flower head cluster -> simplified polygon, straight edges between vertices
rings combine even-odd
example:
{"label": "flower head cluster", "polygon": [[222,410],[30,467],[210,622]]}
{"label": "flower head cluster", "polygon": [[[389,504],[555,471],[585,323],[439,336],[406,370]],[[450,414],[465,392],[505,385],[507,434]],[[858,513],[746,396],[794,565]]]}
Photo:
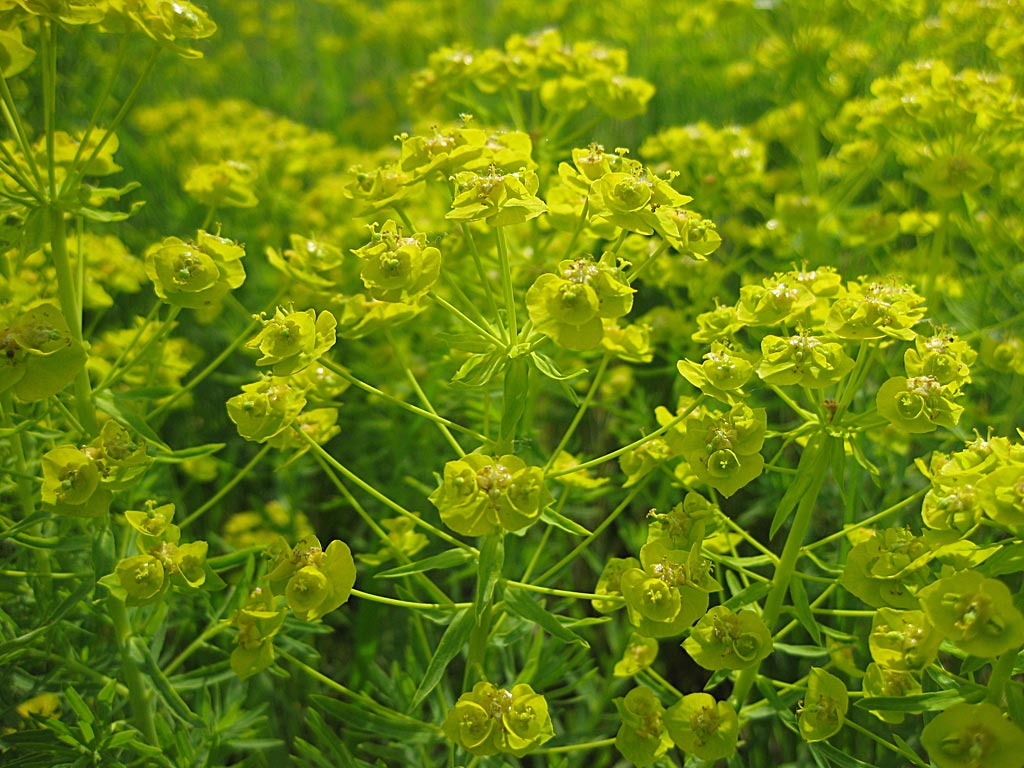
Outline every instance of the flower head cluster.
{"label": "flower head cluster", "polygon": [[316,620],[347,602],[356,579],[356,568],[350,549],[344,542],[335,539],[324,550],[316,536],[309,536],[298,542],[294,548],[279,557],[276,565],[267,577],[271,588],[275,594],[284,594],[287,606],[295,616],[306,621]]}
{"label": "flower head cluster", "polygon": [[487,756],[501,753],[521,757],[532,751],[552,738],[554,734],[547,702],[543,695],[537,693],[527,684],[516,684],[510,689],[498,688],[490,682],[478,682],[470,692],[463,693],[445,718],[442,728],[447,738],[476,756]]}
{"label": "flower head cluster", "polygon": [[244,248],[236,242],[199,230],[194,242],[186,242],[176,237],[165,238],[160,244],[152,246],[145,254],[147,275],[153,281],[157,295],[169,304],[192,309],[212,306],[244,282],[245,272],[240,260],[245,256]]}
{"label": "flower head cluster", "polygon": [[477,454],[468,454],[462,459],[445,464],[442,484],[429,497],[447,526],[453,530],[468,536],[484,535],[500,527],[509,531],[516,531],[531,525],[554,500],[544,484],[543,472],[540,467],[527,466],[523,460],[513,455],[494,457]]}

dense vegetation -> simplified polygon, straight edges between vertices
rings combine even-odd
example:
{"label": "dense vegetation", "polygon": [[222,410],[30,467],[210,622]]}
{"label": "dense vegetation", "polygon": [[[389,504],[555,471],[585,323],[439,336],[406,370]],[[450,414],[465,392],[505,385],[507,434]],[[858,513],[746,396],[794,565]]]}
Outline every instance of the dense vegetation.
{"label": "dense vegetation", "polygon": [[1024,750],[1024,221],[1019,200],[1024,189],[1024,7],[1020,2],[639,0],[536,3],[458,0],[0,0],[0,761],[6,766],[634,766],[1019,768]]}

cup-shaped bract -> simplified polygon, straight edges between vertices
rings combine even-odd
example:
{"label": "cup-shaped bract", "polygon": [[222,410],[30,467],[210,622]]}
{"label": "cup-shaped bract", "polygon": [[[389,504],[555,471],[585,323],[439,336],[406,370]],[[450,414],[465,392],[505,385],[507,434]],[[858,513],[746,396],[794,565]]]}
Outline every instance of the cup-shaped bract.
{"label": "cup-shaped bract", "polygon": [[280,377],[265,377],[258,381],[242,386],[242,393],[231,398],[227,401],[228,416],[236,426],[241,436],[247,440],[263,443],[281,433],[293,423],[305,405],[306,401],[304,391],[293,388],[288,379]]}
{"label": "cup-shaped bract", "polygon": [[[868,697],[875,697],[896,698],[916,695],[922,693],[922,686],[920,681],[914,673],[892,669],[873,662],[866,668],[863,680],[863,694]],[[872,714],[885,722],[897,724],[904,722],[907,713],[891,710],[871,710]]]}
{"label": "cup-shaped bract", "polygon": [[16,315],[0,316],[0,392],[9,390],[22,401],[30,402],[44,399],[58,393],[74,379],[85,364],[86,356],[82,343],[74,338],[60,309],[52,302],[42,301],[23,308]]}
{"label": "cup-shaped bract", "polygon": [[158,297],[173,305],[193,309],[210,307],[244,282],[245,272],[240,260],[245,256],[244,247],[232,241],[200,230],[194,242],[187,242],[175,237],[169,237],[148,249],[145,255],[147,276],[152,280]]}
{"label": "cup-shaped bract", "polygon": [[921,589],[918,594],[922,607],[930,622],[946,637],[967,653],[984,658],[993,658],[1024,644],[1024,616],[1014,603],[1010,590],[1001,580],[984,577],[974,570],[967,570],[941,579]]}
{"label": "cup-shaped bract", "polygon": [[908,433],[924,433],[933,431],[939,426],[955,428],[964,409],[952,400],[958,393],[955,389],[942,385],[936,378],[929,376],[913,377],[892,377],[882,384],[876,396],[877,412],[890,421],[894,426]]}
{"label": "cup-shaped bract", "polygon": [[456,532],[471,536],[483,535],[500,527],[510,531],[518,531],[532,524],[554,500],[545,485],[542,468],[527,466],[523,460],[511,454],[495,457],[469,453],[461,459],[445,463],[442,484],[429,497],[447,526]]}
{"label": "cup-shaped bract", "polygon": [[889,669],[898,671],[921,672],[936,658],[943,637],[928,620],[922,610],[897,610],[889,608],[879,608],[873,617],[871,631],[868,639],[871,656],[875,662]]}
{"label": "cup-shaped bract", "polygon": [[958,702],[939,714],[926,725],[921,734],[921,742],[932,762],[939,768],[1018,768],[1024,751],[1024,730],[1005,718],[999,707],[987,702],[974,704]]}
{"label": "cup-shaped bract", "polygon": [[740,670],[757,664],[772,653],[772,634],[759,615],[753,611],[747,610],[734,613],[727,607],[720,605],[712,608],[699,620],[682,646],[698,664],[706,669],[713,670],[727,669]]}
{"label": "cup-shaped bract", "polygon": [[665,715],[665,726],[676,745],[689,755],[693,755],[709,763],[730,757],[736,750],[739,733],[739,718],[733,706],[728,701],[717,701],[709,694],[700,692],[686,695],[668,709]]}
{"label": "cup-shaped bract", "polygon": [[259,350],[262,356],[255,363],[260,366],[270,366],[275,375],[284,377],[300,372],[314,363],[333,346],[336,340],[336,319],[331,312],[325,311],[318,313],[313,309],[294,311],[278,307],[273,318],[264,321],[262,329],[246,344],[247,348]]}
{"label": "cup-shaped bract", "polygon": [[356,578],[356,568],[349,546],[340,540],[333,540],[325,550],[315,536],[309,536],[299,542],[291,551],[284,554],[268,577],[272,588],[277,593],[283,591],[288,606],[297,617],[306,621],[314,621],[339,607],[348,600]]}
{"label": "cup-shaped bract", "polygon": [[803,703],[799,711],[798,723],[801,736],[808,742],[820,741],[829,738],[842,728],[849,703],[849,697],[846,687],[840,679],[820,668],[812,667],[808,675],[807,688]]}
{"label": "cup-shaped bract", "polygon": [[546,699],[526,684],[516,684],[510,690],[497,687],[489,682],[481,681],[469,692],[463,693],[446,716],[442,729],[447,738],[476,756],[486,756],[501,753],[521,757],[532,751],[552,738],[554,734]]}
{"label": "cup-shaped bract", "polygon": [[276,608],[274,595],[268,588],[257,587],[250,594],[242,608],[238,611],[232,621],[239,631],[236,648],[232,652],[230,662],[232,670],[243,680],[267,668],[274,661],[273,637],[280,629],[287,615],[287,610]]}
{"label": "cup-shaped bract", "polygon": [[650,689],[645,687],[638,687],[631,690],[623,697],[614,700],[622,722],[615,739],[615,746],[622,756],[639,768],[651,765],[674,744],[664,724],[665,708]]}
{"label": "cup-shaped bract", "polygon": [[90,518],[100,517],[108,512],[112,498],[111,492],[101,484],[101,476],[98,464],[89,453],[73,446],[67,445],[54,448],[42,456],[42,500],[44,509],[63,515]]}

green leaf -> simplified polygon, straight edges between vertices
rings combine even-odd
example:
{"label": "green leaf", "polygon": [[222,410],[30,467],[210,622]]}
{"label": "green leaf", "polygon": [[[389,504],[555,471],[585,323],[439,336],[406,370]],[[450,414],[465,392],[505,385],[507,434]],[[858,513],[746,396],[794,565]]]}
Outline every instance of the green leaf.
{"label": "green leaf", "polygon": [[733,611],[735,611],[758,600],[769,593],[772,587],[771,582],[755,582],[734,595],[723,603],[723,605]]}
{"label": "green leaf", "polygon": [[349,730],[367,732],[377,734],[397,742],[420,742],[437,737],[437,729],[432,725],[419,721],[396,712],[390,714],[383,708],[370,708],[364,705],[346,703],[326,696],[314,694],[310,696],[311,703],[325,714],[337,719]]}
{"label": "green leaf", "polygon": [[825,649],[816,646],[796,645],[785,644],[776,642],[772,645],[774,650],[785,654],[791,656],[803,658],[823,658],[829,656],[829,652]]}
{"label": "green leaf", "polygon": [[813,615],[805,588],[802,579],[794,575],[789,584],[789,591],[793,601],[793,609],[800,624],[812,637],[815,643],[821,644],[821,635],[819,626]]}
{"label": "green leaf", "polygon": [[574,535],[583,536],[588,536],[592,533],[581,525],[552,509],[548,508],[541,513],[541,519],[548,524]]}
{"label": "green leaf", "polygon": [[128,426],[156,447],[169,451],[169,448],[136,410],[139,404],[129,402],[117,394],[107,391],[94,393],[94,400],[97,406],[109,415]]}
{"label": "green leaf", "polygon": [[227,445],[223,443],[210,443],[176,450],[172,450],[163,446],[162,444],[155,447],[154,458],[156,462],[165,463],[177,463],[210,455],[219,451]]}
{"label": "green leaf", "polygon": [[488,353],[471,355],[461,366],[451,379],[451,383],[469,387],[481,387],[487,385],[503,367],[506,357],[502,350]]}
{"label": "green leaf", "polygon": [[141,661],[157,693],[173,714],[185,723],[194,727],[204,727],[204,721],[191,710],[178,693],[168,679],[145,643],[141,638],[133,637],[128,640],[129,650],[133,657]]}
{"label": "green leaf", "polygon": [[563,374],[551,358],[541,353],[536,352],[532,352],[530,356],[534,366],[541,374],[551,379],[558,381],[567,381],[587,373],[588,369],[582,368],[569,374]]}
{"label": "green leaf", "polygon": [[824,742],[816,742],[807,745],[812,753],[825,759],[828,763],[837,768],[875,768],[871,765],[846,754]]}
{"label": "green leaf", "polygon": [[959,691],[953,690],[945,690],[927,693],[895,697],[865,697],[858,699],[855,703],[856,707],[867,710],[912,713],[920,713],[928,711],[943,711],[951,705],[965,700]]}
{"label": "green leaf", "polygon": [[445,631],[414,695],[409,711],[415,710],[436,686],[442,677],[449,664],[459,653],[468,642],[469,636],[475,625],[475,616],[466,608],[457,613]]}
{"label": "green leaf", "polygon": [[463,565],[472,560],[475,556],[468,550],[455,548],[427,558],[390,569],[375,576],[379,578],[396,578],[433,570],[447,569]]}
{"label": "green leaf", "polygon": [[507,585],[502,596],[506,606],[510,611],[539,626],[553,637],[567,644],[577,643],[588,649],[590,645],[581,637],[563,625],[555,615],[549,612],[523,589]]}
{"label": "green leaf", "polygon": [[482,543],[478,568],[476,597],[474,609],[477,622],[479,622],[486,609],[491,605],[495,587],[500,577],[504,559],[504,531],[499,529],[485,536]]}

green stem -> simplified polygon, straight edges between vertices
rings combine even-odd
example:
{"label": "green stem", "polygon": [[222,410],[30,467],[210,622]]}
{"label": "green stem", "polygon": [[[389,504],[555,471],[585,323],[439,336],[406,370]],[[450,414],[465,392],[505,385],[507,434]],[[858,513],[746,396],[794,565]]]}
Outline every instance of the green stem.
{"label": "green stem", "polygon": [[465,240],[470,248],[470,252],[475,264],[481,284],[484,288],[485,294],[491,314],[498,322],[500,328],[504,329],[498,309],[492,286],[492,282],[485,269],[471,229],[467,223],[462,223],[461,228]]}
{"label": "green stem", "polygon": [[610,354],[605,354],[602,358],[597,370],[594,375],[592,382],[573,419],[556,447],[552,452],[544,468],[545,473],[548,472],[560,453],[564,450],[594,398],[609,364],[611,358]]}
{"label": "green stem", "polygon": [[828,544],[837,539],[846,537],[850,531],[859,528],[870,526],[890,515],[914,503],[926,494],[931,489],[923,488],[911,496],[902,500],[886,509],[874,515],[843,529],[807,545],[805,550],[812,550]]}
{"label": "green stem", "polygon": [[1003,653],[993,665],[988,684],[987,702],[998,706],[1002,706],[1003,693],[1006,685],[1012,677],[1015,665],[1020,652],[1020,647],[1015,647]]}
{"label": "green stem", "polygon": [[320,362],[322,365],[360,389],[380,397],[396,406],[440,424],[468,435],[484,444],[490,442],[487,438],[474,430],[468,428],[408,403],[392,395],[386,393],[359,379],[347,370],[326,358],[322,358]]}
{"label": "green stem", "polygon": [[615,737],[578,744],[538,749],[530,754],[557,754],[598,749],[605,749],[614,745],[616,741]]}
{"label": "green stem", "polygon": [[230,622],[216,620],[210,623],[206,630],[196,638],[163,669],[165,675],[169,676],[194,653],[202,647],[206,642],[231,626]]}
{"label": "green stem", "polygon": [[[820,433],[808,445],[800,462],[801,470],[811,473],[810,482],[799,503],[779,561],[772,579],[773,586],[766,599],[761,618],[769,628],[773,630],[779,616],[809,528],[819,493],[827,473],[835,439]],[[736,709],[741,709],[758,674],[760,664],[756,664],[742,671],[737,679],[731,698]]]}
{"label": "green stem", "polygon": [[[83,345],[82,326],[82,313],[75,291],[75,278],[71,266],[67,248],[66,224],[63,212],[57,208],[52,207],[48,209],[51,235],[50,245],[58,283],[58,294],[62,312],[69,327],[73,340]],[[77,415],[80,423],[90,437],[99,434],[99,425],[92,399],[92,393],[87,366],[83,365],[74,382]]]}
{"label": "green stem", "polygon": [[[368,513],[365,509],[340,480],[333,469],[322,456],[316,455],[315,458],[331,482],[383,544],[388,548],[399,563],[403,565],[407,565],[412,562],[409,556],[389,538],[388,533],[384,530],[373,516]],[[453,601],[423,573],[410,574],[412,579],[422,584],[426,590],[438,601],[446,605],[452,605]]]}
{"label": "green stem", "polygon": [[142,360],[150,350],[164,341],[176,325],[176,321],[182,310],[181,306],[171,305],[167,316],[157,331],[145,341],[133,358],[119,368],[111,370],[100,385],[99,389],[108,389],[121,380],[126,373]]}
{"label": "green stem", "polygon": [[[389,329],[386,332],[386,337],[408,381],[425,409],[436,418],[440,418],[437,412],[419,383]],[[466,454],[447,426],[435,420],[434,423],[452,448],[460,458]]]}
{"label": "green stem", "polygon": [[0,74],[0,94],[2,94],[2,109],[4,117],[25,159],[26,164],[35,180],[37,190],[42,194],[44,187],[42,179],[29,139],[6,78]]}
{"label": "green stem", "polygon": [[649,474],[633,487],[626,497],[594,530],[590,535],[585,538],[571,551],[537,578],[536,581],[543,582],[548,580],[582,553],[604,530],[608,528],[621,513],[628,507],[650,479],[651,475]]}
{"label": "green stem", "polygon": [[562,469],[547,472],[545,476],[550,479],[570,474],[597,466],[605,462],[637,448],[664,434],[679,424],[702,403],[706,396],[702,394],[683,412],[678,414],[672,420],[653,432],[629,444],[597,458]]}
{"label": "green stem", "polygon": [[499,226],[495,228],[495,235],[501,275],[505,309],[508,329],[508,344],[512,345],[516,343],[518,336],[518,325],[513,286],[513,281],[504,228]]}
{"label": "green stem", "polygon": [[432,300],[457,317],[463,322],[471,327],[484,337],[499,347],[504,347],[505,343],[488,329],[473,320],[460,310],[442,297],[431,291],[427,296]]}
{"label": "green stem", "polygon": [[135,724],[149,743],[154,746],[159,746],[153,714],[146,695],[146,684],[137,664],[131,655],[128,642],[133,633],[125,603],[110,596],[107,601],[109,613],[113,623],[121,654],[123,676],[128,689],[130,707]]}
{"label": "green stem", "polygon": [[428,603],[407,601],[369,593],[356,589],[352,589],[351,594],[357,597],[378,603],[417,610],[458,610],[472,606],[472,603]]}
{"label": "green stem", "polygon": [[339,462],[305,432],[296,428],[295,433],[305,440],[316,454],[320,456],[332,467],[343,476],[359,487],[370,496],[412,522],[452,545],[477,553],[473,547],[453,537],[429,523],[391,499],[363,480]]}
{"label": "green stem", "polygon": [[184,527],[200,517],[217,504],[240,482],[252,471],[267,454],[272,447],[268,443],[263,445],[253,458],[227,483],[219,488],[217,492],[201,506],[183,520],[178,526]]}
{"label": "green stem", "polygon": [[588,600],[607,600],[615,602],[624,602],[624,598],[619,595],[600,594],[579,592],[539,586],[529,583],[511,580],[505,580],[505,583],[522,589],[538,593],[554,596]]}

